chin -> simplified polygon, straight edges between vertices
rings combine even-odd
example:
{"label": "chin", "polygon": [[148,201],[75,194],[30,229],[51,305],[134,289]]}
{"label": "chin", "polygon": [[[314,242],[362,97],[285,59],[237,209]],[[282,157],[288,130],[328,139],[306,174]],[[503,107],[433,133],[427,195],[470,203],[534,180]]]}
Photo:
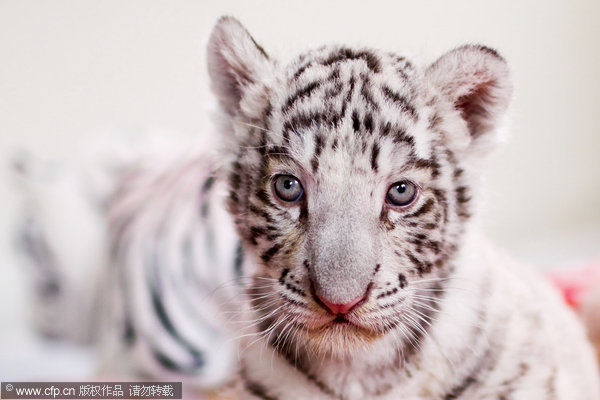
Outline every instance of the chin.
{"label": "chin", "polygon": [[361,352],[369,349],[372,344],[384,336],[384,334],[342,319],[335,319],[315,328],[310,328],[302,331],[302,341],[305,347],[309,352],[322,357],[345,358],[349,357],[357,352]]}

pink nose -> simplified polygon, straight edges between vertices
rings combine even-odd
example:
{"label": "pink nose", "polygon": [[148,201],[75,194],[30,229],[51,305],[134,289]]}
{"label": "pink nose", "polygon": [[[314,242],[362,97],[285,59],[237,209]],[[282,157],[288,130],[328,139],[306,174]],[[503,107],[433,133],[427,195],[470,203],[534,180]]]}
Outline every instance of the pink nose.
{"label": "pink nose", "polygon": [[334,304],[328,301],[324,298],[318,295],[317,296],[319,299],[333,314],[346,314],[350,312],[353,308],[363,300],[364,300],[365,296],[360,296],[356,298],[350,302],[345,304]]}

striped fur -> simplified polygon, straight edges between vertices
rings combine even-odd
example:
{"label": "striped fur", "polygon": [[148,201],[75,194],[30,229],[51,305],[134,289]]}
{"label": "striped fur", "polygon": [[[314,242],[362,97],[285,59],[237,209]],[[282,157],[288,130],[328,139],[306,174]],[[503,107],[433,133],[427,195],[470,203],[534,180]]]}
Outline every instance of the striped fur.
{"label": "striped fur", "polygon": [[[209,71],[224,114],[222,129],[227,139],[225,176],[229,187],[228,206],[245,249],[256,270],[247,289],[255,320],[241,366],[240,385],[243,399],[399,399],[599,399],[596,367],[580,326],[557,297],[537,276],[513,263],[484,241],[470,222],[475,211],[481,160],[497,137],[496,133],[513,91],[506,63],[494,50],[481,46],[465,46],[449,52],[428,68],[422,69],[401,56],[371,49],[336,46],[307,51],[284,67],[271,59],[236,20],[223,17],[215,27],[208,48]],[[387,188],[399,180],[416,183],[419,193],[415,202],[404,209],[386,204]],[[304,197],[293,203],[282,202],[273,191],[273,180],[280,174],[296,176],[304,188]],[[320,299],[342,305],[362,296],[364,300],[344,316],[329,312]]]}
{"label": "striped fur", "polygon": [[209,387],[222,383],[230,377],[236,358],[231,328],[226,323],[226,311],[233,309],[239,296],[239,274],[243,260],[239,242],[224,210],[220,205],[224,194],[205,155],[185,155],[154,165],[137,166],[123,173],[112,195],[107,202],[107,212],[111,286],[119,287],[119,296],[110,307],[108,314],[119,329],[118,336],[107,335],[110,356],[117,355],[117,360],[107,360],[108,369],[126,360],[139,373],[161,378],[182,379],[199,387]]}
{"label": "striped fur", "polygon": [[[237,359],[231,324],[227,324],[227,312],[238,305],[241,265],[243,258],[239,242],[222,204],[223,191],[221,182],[215,182],[213,171],[204,147],[185,150],[161,142],[159,155],[150,146],[127,142],[114,144],[105,150],[84,153],[91,168],[83,168],[75,163],[56,164],[21,156],[14,169],[23,199],[23,215],[17,238],[18,247],[34,285],[34,321],[39,331],[45,335],[99,347],[101,369],[109,376],[135,376],[182,380],[197,387],[207,388],[222,384],[231,378]],[[120,152],[128,153],[121,159],[115,156]]]}
{"label": "striped fur", "polygon": [[98,282],[100,278],[103,263],[104,227],[99,205],[96,201],[96,194],[90,188],[100,189],[102,185],[96,180],[97,176],[87,175],[80,169],[70,168],[63,164],[50,162],[21,151],[14,160],[12,167],[14,182],[19,190],[20,207],[16,227],[15,243],[25,276],[29,279],[32,285],[28,298],[36,329],[46,337],[55,338],[64,338],[79,344],[90,344],[97,340],[98,320],[92,316],[98,311],[99,303]]}

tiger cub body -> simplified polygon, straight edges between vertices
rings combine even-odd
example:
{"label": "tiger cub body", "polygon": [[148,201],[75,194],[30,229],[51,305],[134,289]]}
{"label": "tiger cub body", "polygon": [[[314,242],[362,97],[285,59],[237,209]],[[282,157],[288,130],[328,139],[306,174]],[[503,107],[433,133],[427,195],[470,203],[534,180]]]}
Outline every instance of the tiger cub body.
{"label": "tiger cub body", "polygon": [[494,139],[513,92],[506,61],[492,49],[474,45],[457,48],[423,70],[399,55],[369,49],[342,47],[324,47],[302,54],[285,67],[272,60],[235,19],[223,17],[215,27],[208,46],[209,73],[224,114],[221,128],[227,144],[221,174],[228,187],[227,205],[246,254],[245,271],[250,318],[239,375],[239,390],[243,399],[598,399],[598,372],[582,328],[551,288],[530,270],[516,264],[489,244],[471,223],[476,206],[481,164]]}

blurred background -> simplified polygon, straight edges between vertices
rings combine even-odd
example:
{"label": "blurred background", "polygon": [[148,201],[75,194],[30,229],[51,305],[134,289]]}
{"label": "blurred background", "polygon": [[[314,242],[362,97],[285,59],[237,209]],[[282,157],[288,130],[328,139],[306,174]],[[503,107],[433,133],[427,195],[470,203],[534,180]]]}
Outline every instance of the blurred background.
{"label": "blurred background", "polygon": [[463,43],[481,43],[498,49],[512,67],[516,89],[507,141],[491,156],[486,174],[486,202],[481,221],[487,234],[519,259],[541,268],[578,266],[600,259],[600,78],[600,4],[599,0],[407,1],[305,1],[301,2],[225,0],[215,1],[120,0],[56,1],[0,0],[0,301],[0,380],[76,378],[92,373],[92,355],[70,346],[48,346],[36,338],[27,324],[27,282],[13,254],[15,219],[18,214],[18,197],[8,169],[9,161],[18,149],[27,149],[44,158],[69,161],[78,157],[82,149],[112,131],[161,131],[182,142],[215,135],[208,113],[215,106],[208,87],[204,48],[213,23],[224,13],[239,18],[265,50],[283,61],[304,49],[326,43],[362,44],[406,53],[425,66],[446,51]]}

